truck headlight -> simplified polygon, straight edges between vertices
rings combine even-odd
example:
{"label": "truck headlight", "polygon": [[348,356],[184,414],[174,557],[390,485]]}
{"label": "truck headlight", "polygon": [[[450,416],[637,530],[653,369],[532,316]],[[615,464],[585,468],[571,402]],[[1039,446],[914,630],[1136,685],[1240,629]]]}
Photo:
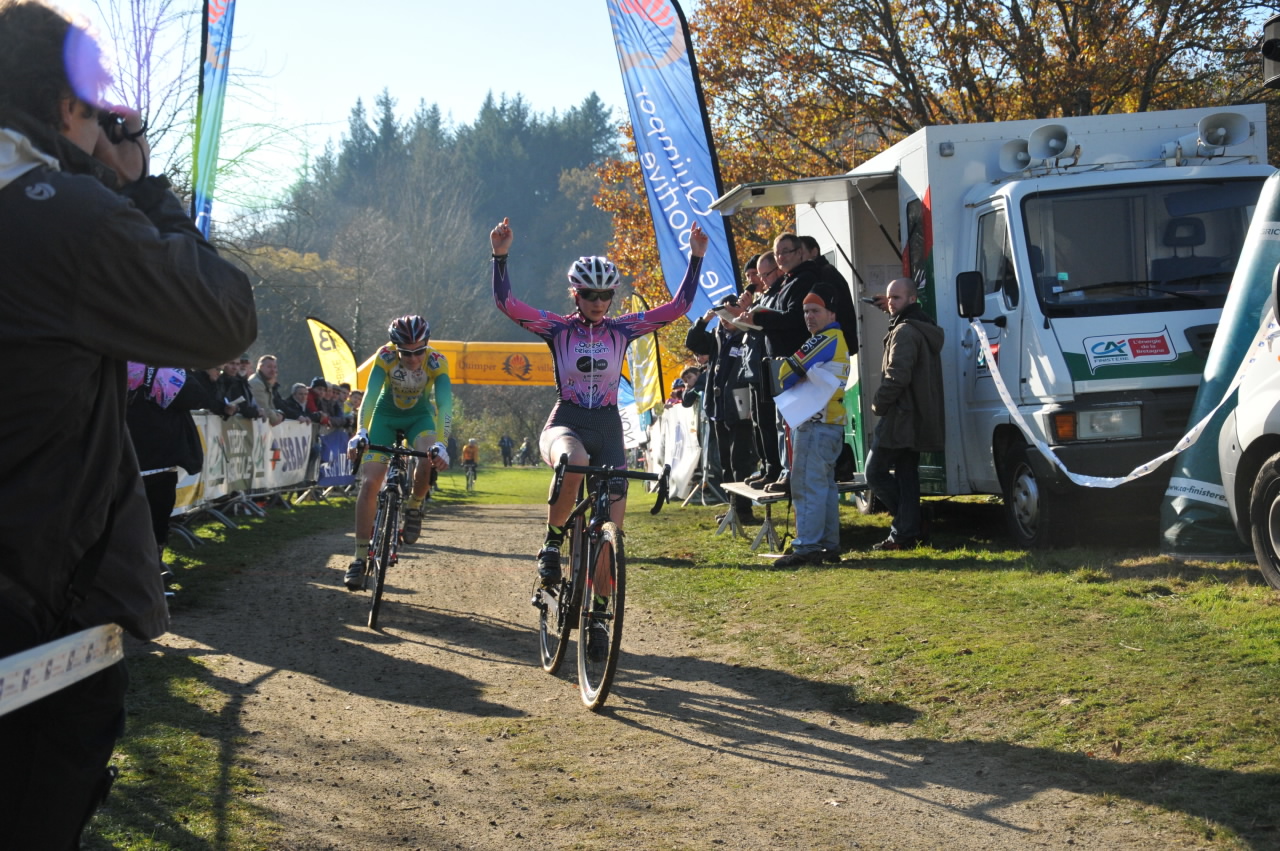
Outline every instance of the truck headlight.
{"label": "truck headlight", "polygon": [[1131,406],[1121,408],[1055,412],[1050,416],[1051,434],[1058,442],[1096,440],[1106,440],[1142,437],[1141,407]]}

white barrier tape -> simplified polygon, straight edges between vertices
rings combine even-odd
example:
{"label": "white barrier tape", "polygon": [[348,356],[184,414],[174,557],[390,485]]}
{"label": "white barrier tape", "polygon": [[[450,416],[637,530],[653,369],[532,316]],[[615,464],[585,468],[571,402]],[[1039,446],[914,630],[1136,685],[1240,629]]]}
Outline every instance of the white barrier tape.
{"label": "white barrier tape", "polygon": [[1263,347],[1268,347],[1280,334],[1280,327],[1273,312],[1269,314],[1266,322],[1262,323],[1231,383],[1213,409],[1190,429],[1168,452],[1140,465],[1123,477],[1100,477],[1077,474],[1069,471],[1050,447],[1035,434],[1014,403],[1004,381],[982,324],[978,319],[971,319],[971,326],[978,339],[996,389],[1014,422],[1031,444],[1074,483],[1084,487],[1113,488],[1151,473],[1163,463],[1196,443],[1209,422],[1225,404],[1240,384],[1247,371],[1257,361]]}
{"label": "white barrier tape", "polygon": [[0,659],[0,715],[6,714],[51,694],[114,664],[123,659],[123,634],[119,625],[109,624],[84,630],[43,645]]}

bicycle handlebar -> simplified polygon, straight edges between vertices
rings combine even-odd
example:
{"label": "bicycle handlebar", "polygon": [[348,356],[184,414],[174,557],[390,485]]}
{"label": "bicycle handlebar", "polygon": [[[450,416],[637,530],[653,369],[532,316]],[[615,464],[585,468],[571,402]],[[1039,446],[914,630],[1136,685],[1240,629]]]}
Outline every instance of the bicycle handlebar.
{"label": "bicycle handlebar", "polygon": [[574,465],[569,464],[567,454],[562,454],[555,468],[552,491],[547,504],[553,504],[559,499],[565,473],[583,474],[589,476],[606,476],[610,479],[618,478],[658,482],[656,503],[649,513],[656,515],[668,499],[669,491],[670,465],[665,465],[661,474],[634,471],[609,467]]}
{"label": "bicycle handlebar", "polygon": [[[434,458],[438,456],[438,450],[434,448],[426,452],[400,447],[395,447],[365,443],[363,451],[377,451],[399,456],[427,458]],[[352,476],[357,475],[362,463],[363,452],[357,458],[352,467]]]}
{"label": "bicycle handlebar", "polygon": [[366,446],[366,450],[376,451],[399,456],[426,458],[433,458],[438,456],[438,451],[434,448],[426,452],[400,447],[395,447],[368,443]]}

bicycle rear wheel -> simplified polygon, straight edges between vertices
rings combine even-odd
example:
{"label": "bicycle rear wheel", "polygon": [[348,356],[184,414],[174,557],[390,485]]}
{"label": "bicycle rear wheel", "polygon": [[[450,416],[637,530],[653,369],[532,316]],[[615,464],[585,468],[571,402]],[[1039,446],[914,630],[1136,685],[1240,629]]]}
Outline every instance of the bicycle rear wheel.
{"label": "bicycle rear wheel", "polygon": [[577,623],[582,584],[575,568],[575,555],[581,545],[581,521],[578,517],[567,530],[561,556],[562,570],[567,577],[551,589],[539,588],[535,593],[534,604],[539,610],[539,643],[540,661],[544,671],[553,675],[557,673],[566,654],[569,641],[569,634]]}
{"label": "bicycle rear wheel", "polygon": [[589,546],[586,580],[579,612],[578,667],[580,692],[583,703],[588,709],[597,710],[605,703],[616,669],[622,635],[625,594],[625,563],[621,532],[613,522],[607,522],[602,526],[600,537]]}
{"label": "bicycle rear wheel", "polygon": [[367,624],[370,629],[376,630],[387,570],[396,552],[395,539],[399,532],[399,495],[388,493],[386,509],[377,528],[374,543],[374,562],[370,567],[374,581],[370,608]]}

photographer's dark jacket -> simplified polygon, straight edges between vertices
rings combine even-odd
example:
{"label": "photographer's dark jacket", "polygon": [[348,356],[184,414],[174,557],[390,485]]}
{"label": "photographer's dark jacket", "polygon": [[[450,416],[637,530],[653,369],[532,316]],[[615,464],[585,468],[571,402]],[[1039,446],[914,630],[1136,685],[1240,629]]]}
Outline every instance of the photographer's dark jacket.
{"label": "photographer's dark jacket", "polygon": [[[171,365],[222,363],[240,354],[254,341],[257,329],[253,294],[247,277],[221,258],[196,229],[163,178],[146,178],[117,191],[115,174],[47,128],[21,115],[0,115],[0,353],[7,367],[10,410],[22,412],[0,422],[0,629],[0,656],[76,629],[113,622],[144,640],[165,632],[167,620],[159,562],[136,458],[125,429],[126,361]],[[82,602],[68,598],[72,579],[88,570],[94,579]]]}

